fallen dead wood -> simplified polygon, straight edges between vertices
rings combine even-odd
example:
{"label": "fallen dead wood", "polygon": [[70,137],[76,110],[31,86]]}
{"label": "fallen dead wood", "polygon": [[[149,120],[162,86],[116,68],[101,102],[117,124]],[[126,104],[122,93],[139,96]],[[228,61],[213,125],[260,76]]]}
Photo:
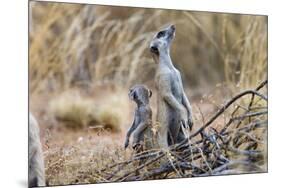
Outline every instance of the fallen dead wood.
{"label": "fallen dead wood", "polygon": [[[266,91],[260,91],[267,85],[267,81],[263,81],[258,87],[253,90],[246,90],[236,95],[227,102],[205,123],[197,130],[181,143],[172,146],[167,149],[156,149],[138,154],[129,160],[113,164],[95,173],[101,177],[106,181],[115,182],[154,179],[188,177],[198,177],[212,175],[234,174],[256,172],[267,172],[267,100]],[[226,113],[230,114],[227,121],[221,128],[214,128],[217,120],[220,116]]]}

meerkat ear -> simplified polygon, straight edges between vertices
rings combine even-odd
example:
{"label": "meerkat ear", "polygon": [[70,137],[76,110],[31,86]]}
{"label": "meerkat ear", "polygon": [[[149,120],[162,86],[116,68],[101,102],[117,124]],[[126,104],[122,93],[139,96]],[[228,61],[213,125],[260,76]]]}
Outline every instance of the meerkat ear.
{"label": "meerkat ear", "polygon": [[152,95],[152,91],[150,89],[149,91],[149,97],[153,96]]}

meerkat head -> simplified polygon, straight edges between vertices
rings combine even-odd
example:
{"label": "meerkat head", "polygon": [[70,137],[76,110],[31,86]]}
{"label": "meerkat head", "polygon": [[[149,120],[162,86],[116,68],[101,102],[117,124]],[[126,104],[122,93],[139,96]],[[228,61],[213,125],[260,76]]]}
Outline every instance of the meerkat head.
{"label": "meerkat head", "polygon": [[143,104],[147,104],[149,103],[149,99],[152,95],[152,91],[145,86],[143,85],[136,85],[131,88],[130,89],[128,94],[130,99],[134,101],[139,105]]}
{"label": "meerkat head", "polygon": [[175,36],[175,27],[174,25],[170,25],[163,30],[159,31],[153,38],[150,44],[150,50],[152,54],[159,56],[160,53],[164,53],[169,51],[170,45]]}

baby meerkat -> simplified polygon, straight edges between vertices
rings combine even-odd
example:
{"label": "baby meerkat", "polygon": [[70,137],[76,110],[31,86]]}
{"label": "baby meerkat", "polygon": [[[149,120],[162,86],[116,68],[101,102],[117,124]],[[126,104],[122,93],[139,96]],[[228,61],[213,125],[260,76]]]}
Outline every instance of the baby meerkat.
{"label": "baby meerkat", "polygon": [[125,143],[125,149],[128,147],[129,143],[130,136],[133,132],[133,140],[132,145],[133,149],[139,152],[143,150],[150,149],[152,148],[153,136],[152,129],[151,131],[152,125],[152,111],[149,104],[149,99],[152,95],[152,91],[145,86],[143,85],[136,85],[131,88],[130,89],[128,94],[130,99],[136,103],[137,105],[136,110],[135,108],[134,120],[130,128],[127,133]]}

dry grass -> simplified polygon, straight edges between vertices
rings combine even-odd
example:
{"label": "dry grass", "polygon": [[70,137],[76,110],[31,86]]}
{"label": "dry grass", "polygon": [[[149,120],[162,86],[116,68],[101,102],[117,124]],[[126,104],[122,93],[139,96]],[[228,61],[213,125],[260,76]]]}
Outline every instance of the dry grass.
{"label": "dry grass", "polygon": [[[245,31],[241,32],[239,37],[231,44],[225,45],[224,54],[225,76],[227,84],[232,85],[232,91],[235,91],[235,87],[240,87],[238,88],[245,89],[251,87],[258,84],[262,80],[267,78],[267,41],[267,18],[259,19],[256,17],[250,17],[244,22],[248,22],[248,26],[246,27]],[[229,32],[229,17],[225,17],[223,28],[223,40],[227,43],[226,39]]]}
{"label": "dry grass", "polygon": [[[200,29],[215,50],[218,56],[218,60],[223,62],[225,80],[229,88],[234,92],[238,89],[245,89],[256,86],[261,80],[268,78],[265,73],[267,70],[267,17],[251,16],[245,16],[241,19],[239,19],[240,14],[235,17],[225,14],[221,15],[219,28],[221,28],[220,36],[219,40],[210,35],[209,29],[198,19],[192,13],[186,12],[184,13],[195,26]],[[239,30],[235,24],[242,24],[244,30]]]}
{"label": "dry grass", "polygon": [[[153,34],[158,29],[169,23],[175,23],[177,28],[176,38],[171,51],[175,65],[180,69],[185,83],[190,87],[197,89],[203,88],[218,83],[226,81],[230,85],[247,87],[253,87],[267,76],[263,74],[267,69],[267,21],[265,17],[259,16],[223,14],[212,14],[199,12],[170,11],[147,9],[129,9],[125,8],[87,5],[78,5],[54,3],[32,3],[32,19],[30,41],[30,88],[32,93],[37,92],[66,89],[72,86],[107,80],[126,87],[137,82],[146,82],[150,85],[155,66],[151,58],[147,48]],[[52,19],[48,19],[42,15],[52,15]]]}
{"label": "dry grass", "polygon": [[49,146],[51,147],[44,152],[46,168],[46,174],[49,185],[66,185],[71,184],[92,183],[103,182],[102,178],[95,174],[95,170],[102,169],[106,165],[115,161],[120,161],[130,159],[130,152],[125,152],[122,148],[118,140],[120,139],[120,135],[111,133],[104,130],[105,131],[98,132],[89,130],[84,132],[75,133],[68,130],[64,130],[64,133],[67,134],[62,142],[60,134],[54,134],[49,140],[50,143],[57,143]]}
{"label": "dry grass", "polygon": [[54,116],[57,121],[70,128],[88,128],[86,127],[109,129],[115,132],[121,131],[122,127],[121,127],[124,122],[124,118],[122,118],[122,109],[124,105],[127,101],[126,94],[121,93],[118,95],[114,95],[104,96],[104,98],[100,100],[97,98],[94,99],[89,97],[84,96],[77,90],[67,91],[61,94],[50,101],[49,110],[50,116]]}

